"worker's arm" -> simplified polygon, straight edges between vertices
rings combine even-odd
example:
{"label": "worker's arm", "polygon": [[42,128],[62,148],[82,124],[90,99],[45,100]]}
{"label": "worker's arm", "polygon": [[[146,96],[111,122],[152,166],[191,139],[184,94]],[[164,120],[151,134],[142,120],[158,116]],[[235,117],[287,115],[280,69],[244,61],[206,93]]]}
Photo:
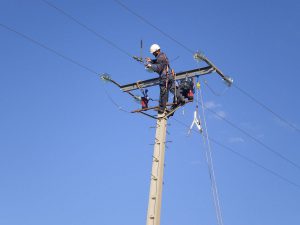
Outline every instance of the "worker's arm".
{"label": "worker's arm", "polygon": [[160,54],[162,55],[159,55],[157,59],[153,60],[152,60],[150,64],[153,71],[158,73],[161,74],[167,65],[167,63],[166,56],[164,54]]}
{"label": "worker's arm", "polygon": [[147,56],[146,61],[148,63],[152,63],[150,64],[156,63],[157,59],[151,59],[148,57]]}

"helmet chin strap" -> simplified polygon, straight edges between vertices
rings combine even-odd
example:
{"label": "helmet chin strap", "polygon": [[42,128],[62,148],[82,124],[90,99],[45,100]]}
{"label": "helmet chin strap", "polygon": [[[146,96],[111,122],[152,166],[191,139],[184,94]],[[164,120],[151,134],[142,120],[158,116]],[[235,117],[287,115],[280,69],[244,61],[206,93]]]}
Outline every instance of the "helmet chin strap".
{"label": "helmet chin strap", "polygon": [[160,50],[158,50],[153,53],[153,54],[155,57],[159,54]]}

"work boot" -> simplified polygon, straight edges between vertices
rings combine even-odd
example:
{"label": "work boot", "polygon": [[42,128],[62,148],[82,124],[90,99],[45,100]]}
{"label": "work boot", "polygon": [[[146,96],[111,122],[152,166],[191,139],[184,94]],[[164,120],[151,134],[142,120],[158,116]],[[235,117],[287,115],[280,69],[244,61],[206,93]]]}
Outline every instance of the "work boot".
{"label": "work boot", "polygon": [[163,114],[164,113],[164,109],[163,108],[159,108],[158,110],[158,114]]}

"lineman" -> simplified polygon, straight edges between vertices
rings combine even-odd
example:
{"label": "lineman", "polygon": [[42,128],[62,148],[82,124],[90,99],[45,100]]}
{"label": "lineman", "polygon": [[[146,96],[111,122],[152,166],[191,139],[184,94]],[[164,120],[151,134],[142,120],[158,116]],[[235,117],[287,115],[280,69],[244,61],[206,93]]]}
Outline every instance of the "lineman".
{"label": "lineman", "polygon": [[[150,53],[154,55],[155,59],[146,58],[146,68],[151,69],[155,72],[159,74],[159,83],[160,91],[159,106],[158,113],[160,114],[164,113],[168,99],[169,91],[174,94],[175,92],[175,85],[174,78],[173,78],[169,64],[169,61],[165,53],[162,52],[159,45],[157,44],[152,44],[150,48]],[[183,104],[185,103],[185,99],[180,92],[181,91],[176,91],[176,95],[178,104]]]}

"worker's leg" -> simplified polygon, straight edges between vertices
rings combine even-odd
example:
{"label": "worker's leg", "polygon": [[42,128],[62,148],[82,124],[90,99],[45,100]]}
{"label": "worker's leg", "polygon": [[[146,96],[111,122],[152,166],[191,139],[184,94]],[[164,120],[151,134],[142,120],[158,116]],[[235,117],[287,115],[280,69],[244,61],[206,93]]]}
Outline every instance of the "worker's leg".
{"label": "worker's leg", "polygon": [[168,99],[168,92],[169,92],[165,84],[161,84],[159,85],[160,87],[160,95],[159,104],[159,108],[158,112],[162,114],[163,113],[164,113]]}

